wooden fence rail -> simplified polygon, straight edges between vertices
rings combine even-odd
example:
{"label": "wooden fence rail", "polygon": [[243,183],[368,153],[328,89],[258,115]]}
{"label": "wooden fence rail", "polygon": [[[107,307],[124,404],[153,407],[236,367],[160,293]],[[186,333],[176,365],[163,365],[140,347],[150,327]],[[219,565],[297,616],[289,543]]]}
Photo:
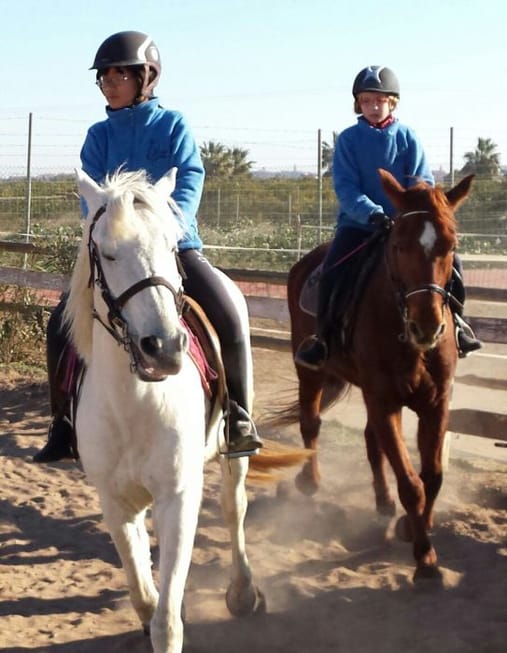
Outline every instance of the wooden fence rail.
{"label": "wooden fence rail", "polygon": [[[287,273],[236,269],[226,269],[225,272],[241,286],[246,297],[251,317],[274,320],[278,322],[289,323],[289,317],[286,298],[278,296],[271,296],[270,288],[277,287],[281,289],[285,288]],[[27,287],[39,291],[47,291],[60,292],[67,288],[68,282],[68,277],[64,275],[48,273],[9,267],[0,267],[0,285]],[[502,318],[474,316],[470,316],[469,319],[479,338],[486,342],[502,344],[507,344],[507,320]],[[507,289],[468,288],[468,295],[469,299],[480,299],[484,301],[507,301]],[[7,308],[4,302],[3,309]],[[262,290],[263,284],[266,290]]]}
{"label": "wooden fence rail", "polygon": [[[287,274],[278,272],[229,269],[223,270],[240,285],[246,297],[251,318],[270,319],[282,324],[283,331],[252,328],[252,344],[278,350],[290,350],[289,327],[289,316],[284,292]],[[63,290],[67,289],[69,280],[68,276],[8,267],[0,267],[0,285],[21,287],[33,289],[41,299],[41,304],[47,305],[49,299],[54,304]],[[507,440],[505,429],[507,422],[507,416],[502,413],[485,413],[487,420],[483,416],[479,416],[480,411],[472,411],[474,419],[477,415],[481,418],[476,425],[468,413],[464,416],[455,411],[451,411],[451,429],[496,440]],[[478,336],[485,342],[507,344],[507,319],[487,317],[468,317]],[[507,290],[501,289],[469,288],[468,296],[479,300],[507,302]],[[23,311],[27,312],[39,309],[37,305],[23,306],[7,297],[5,302],[0,302],[0,310]]]}

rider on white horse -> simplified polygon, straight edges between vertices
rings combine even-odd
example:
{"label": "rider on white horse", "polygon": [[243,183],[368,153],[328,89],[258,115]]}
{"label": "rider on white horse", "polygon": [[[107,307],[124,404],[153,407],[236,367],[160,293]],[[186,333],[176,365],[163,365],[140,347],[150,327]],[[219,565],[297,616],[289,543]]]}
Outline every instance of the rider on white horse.
{"label": "rider on white horse", "polygon": [[[176,188],[172,196],[182,212],[185,233],[179,244],[179,255],[184,271],[184,291],[201,305],[217,332],[221,345],[229,399],[229,433],[228,456],[240,456],[254,454],[262,445],[248,411],[248,372],[251,368],[250,353],[236,308],[219,275],[203,254],[196,216],[203,188],[204,172],[198,147],[181,113],[162,108],[153,93],[161,73],[161,63],[158,49],[149,35],[134,31],[125,31],[110,36],[100,45],[91,69],[96,70],[96,83],[107,101],[107,119],[90,127],[81,151],[82,169],[99,184],[119,167],[127,171],[145,169],[153,183],[157,181],[173,167],[177,168]],[[69,417],[70,396],[62,386],[71,345],[61,320],[65,302],[65,296],[50,317],[47,334],[47,356],[52,418],[47,445],[33,457],[35,462],[49,462],[75,456],[72,444],[72,428]]]}

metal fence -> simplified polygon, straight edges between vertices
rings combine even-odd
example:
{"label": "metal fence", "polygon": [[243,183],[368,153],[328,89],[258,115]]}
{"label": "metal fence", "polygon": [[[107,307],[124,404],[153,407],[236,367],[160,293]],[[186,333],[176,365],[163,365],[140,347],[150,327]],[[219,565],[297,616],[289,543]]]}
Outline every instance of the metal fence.
{"label": "metal fence", "polygon": [[[250,247],[256,249],[307,249],[327,236],[335,223],[337,204],[330,178],[316,179],[317,166],[308,161],[309,175],[297,178],[295,171],[274,178],[269,175],[221,183],[207,179],[199,213],[201,231],[207,246]],[[11,121],[0,118],[0,232],[24,239],[31,239],[40,225],[55,227],[77,225],[80,213],[72,171],[79,163],[79,151],[87,125],[82,121],[50,120],[35,116],[33,128],[25,116]],[[507,249],[507,177],[495,182],[475,181],[471,196],[459,211],[461,238],[460,249],[474,253],[504,253]],[[441,162],[450,164],[449,149],[449,127],[433,131],[434,142],[430,142],[430,148],[439,152],[438,158]],[[472,149],[478,139],[467,134],[454,130],[454,164],[457,169],[464,163],[456,153]],[[437,179],[444,179],[446,171],[442,168],[437,171]],[[496,138],[500,143],[506,140],[507,129]],[[329,142],[332,135],[323,134],[323,138]],[[306,132],[300,139],[306,143],[308,136]],[[495,142],[495,133],[490,139]]]}

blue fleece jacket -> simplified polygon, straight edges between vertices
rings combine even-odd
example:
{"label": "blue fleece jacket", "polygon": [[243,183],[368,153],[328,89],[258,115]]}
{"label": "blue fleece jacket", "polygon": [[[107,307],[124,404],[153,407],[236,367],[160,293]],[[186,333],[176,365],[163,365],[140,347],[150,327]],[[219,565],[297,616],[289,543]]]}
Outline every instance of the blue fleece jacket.
{"label": "blue fleece jacket", "polygon": [[390,172],[405,189],[422,180],[434,185],[434,179],[426,159],[421,143],[412,129],[402,124],[396,119],[384,129],[372,127],[364,117],[360,115],[357,124],[344,130],[337,139],[333,162],[333,178],[335,191],[339,202],[338,225],[363,228],[368,230],[373,229],[368,223],[369,216],[379,211],[393,217],[395,210],[385,194],[381,184],[378,168],[384,168]]}
{"label": "blue fleece jacket", "polygon": [[156,97],[147,101],[127,108],[116,110],[106,109],[107,119],[92,125],[89,129],[81,151],[81,161],[83,170],[99,184],[104,180],[107,174],[113,174],[120,166],[127,171],[145,169],[151,181],[156,182],[173,167],[177,167],[176,187],[172,196],[183,213],[185,233],[179,244],[179,250],[202,248],[202,242],[199,235],[196,215],[201,198],[204,180],[204,171],[198,147],[183,117],[180,113],[162,108]]}

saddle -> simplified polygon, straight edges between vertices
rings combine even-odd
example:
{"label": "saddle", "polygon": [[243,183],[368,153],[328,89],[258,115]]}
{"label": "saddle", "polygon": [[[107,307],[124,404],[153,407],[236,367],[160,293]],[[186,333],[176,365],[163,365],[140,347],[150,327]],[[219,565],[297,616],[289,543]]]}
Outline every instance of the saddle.
{"label": "saddle", "polygon": [[[228,410],[228,396],[220,344],[216,332],[199,304],[185,294],[181,320],[189,336],[189,355],[200,375],[202,386],[212,406],[211,414],[216,406],[220,405],[227,420]],[[61,391],[67,398],[67,408],[63,417],[68,421],[72,428],[72,450],[75,458],[79,459],[75,429],[75,419],[83,380],[86,373],[86,368],[73,346],[69,343],[59,360],[57,374],[61,380],[59,386]]]}
{"label": "saddle", "polygon": [[215,330],[200,305],[190,297],[185,294],[184,301],[184,307],[182,313],[182,321],[187,328],[190,338],[189,354],[200,373],[204,390],[211,401],[219,401],[225,410],[228,397],[220,343]]}
{"label": "saddle", "polygon": [[[315,317],[322,322],[318,329],[324,334],[328,334],[328,338],[339,351],[346,351],[350,346],[358,307],[373,271],[376,269],[383,254],[387,234],[386,230],[378,230],[369,237],[361,248],[333,268],[323,269],[323,261],[311,271],[307,277],[302,287],[299,300],[301,310]],[[322,315],[318,314],[319,290],[321,283],[327,283],[330,287],[328,306]]]}

